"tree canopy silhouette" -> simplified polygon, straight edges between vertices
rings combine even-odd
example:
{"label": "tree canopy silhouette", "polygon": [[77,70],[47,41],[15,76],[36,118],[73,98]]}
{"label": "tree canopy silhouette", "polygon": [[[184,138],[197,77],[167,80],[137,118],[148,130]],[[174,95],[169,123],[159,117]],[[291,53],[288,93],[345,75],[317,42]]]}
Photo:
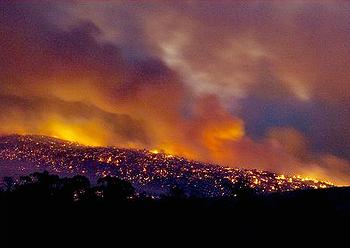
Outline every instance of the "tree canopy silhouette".
{"label": "tree canopy silhouette", "polygon": [[127,181],[115,177],[107,176],[106,177],[100,178],[98,179],[98,183],[100,186],[103,192],[103,198],[108,201],[113,200],[125,200],[134,196],[135,194],[135,190],[131,183]]}

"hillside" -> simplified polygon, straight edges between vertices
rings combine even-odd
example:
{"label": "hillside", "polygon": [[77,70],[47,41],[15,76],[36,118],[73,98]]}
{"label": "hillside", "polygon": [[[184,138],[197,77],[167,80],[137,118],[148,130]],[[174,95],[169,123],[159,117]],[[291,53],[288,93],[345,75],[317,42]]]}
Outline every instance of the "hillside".
{"label": "hillside", "polygon": [[167,192],[169,188],[175,185],[180,186],[187,194],[200,197],[215,197],[227,195],[230,191],[228,182],[234,183],[238,182],[243,183],[260,193],[290,191],[302,189],[314,189],[332,187],[330,183],[306,179],[296,176],[287,176],[265,171],[225,167],[193,161],[172,155],[144,150],[124,149],[113,147],[90,147],[50,137],[29,135],[25,136],[17,135],[0,137],[0,156],[1,176],[19,176],[33,172],[46,170],[52,173],[62,176],[70,176],[78,174],[87,176],[91,180],[95,182],[97,178],[112,175],[131,182],[139,192],[147,192],[157,195]]}

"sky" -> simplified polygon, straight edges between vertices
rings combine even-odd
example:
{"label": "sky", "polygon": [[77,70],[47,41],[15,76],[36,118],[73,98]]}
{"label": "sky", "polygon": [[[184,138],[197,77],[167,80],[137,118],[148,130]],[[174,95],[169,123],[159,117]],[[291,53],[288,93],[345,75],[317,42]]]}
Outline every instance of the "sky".
{"label": "sky", "polygon": [[106,145],[135,148],[155,149],[193,159],[234,167],[255,168],[289,174],[298,174],[335,182],[340,185],[350,184],[350,45],[350,2],[344,1],[143,1],[0,1],[0,134],[37,134],[53,136],[95,146]]}

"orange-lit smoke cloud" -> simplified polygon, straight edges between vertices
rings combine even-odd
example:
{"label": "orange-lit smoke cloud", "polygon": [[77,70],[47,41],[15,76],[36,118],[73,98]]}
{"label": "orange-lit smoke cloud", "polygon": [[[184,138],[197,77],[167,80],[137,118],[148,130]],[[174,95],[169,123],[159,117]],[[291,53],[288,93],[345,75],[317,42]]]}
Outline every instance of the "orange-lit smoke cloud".
{"label": "orange-lit smoke cloud", "polygon": [[[314,134],[325,135],[329,146],[344,148],[349,146],[350,135],[347,128],[350,123],[350,117],[336,118],[330,123],[321,110],[315,122],[311,124],[309,134],[287,125],[268,128],[263,137],[257,138],[249,135],[246,124],[253,125],[242,117],[246,110],[240,101],[250,97],[284,104],[286,99],[291,99],[301,105],[318,102],[344,110],[345,103],[350,103],[350,74],[347,69],[350,52],[346,45],[350,40],[347,22],[349,5],[345,4],[322,3],[314,5],[306,3],[251,2],[215,3],[190,1],[181,3],[162,2],[98,3],[83,4],[71,3],[54,4],[46,3],[34,5],[28,3],[4,4],[5,15],[0,18],[0,31],[4,34],[0,38],[0,105],[0,133],[43,134],[76,141],[90,145],[111,145],[161,150],[194,159],[236,167],[256,168],[315,177],[345,184],[350,182],[350,165],[348,160],[323,151],[315,153],[312,148]],[[255,125],[259,126],[261,110],[253,110],[251,116],[258,116]],[[335,138],[340,132],[342,137],[342,142]]]}

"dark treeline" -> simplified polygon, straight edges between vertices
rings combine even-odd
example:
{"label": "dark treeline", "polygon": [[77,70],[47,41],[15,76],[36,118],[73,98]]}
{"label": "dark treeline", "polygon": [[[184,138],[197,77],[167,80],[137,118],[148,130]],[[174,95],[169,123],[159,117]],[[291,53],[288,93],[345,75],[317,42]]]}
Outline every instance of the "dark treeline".
{"label": "dark treeline", "polygon": [[[61,178],[57,175],[50,174],[46,171],[42,172],[36,172],[26,176],[21,176],[17,181],[10,177],[3,177],[3,184],[0,190],[0,195],[1,199],[9,204],[18,204],[19,202],[25,204],[51,203],[60,204],[86,204],[97,203],[120,204],[133,203],[143,201],[148,201],[155,198],[159,201],[174,201],[193,200],[197,197],[190,195],[183,190],[180,186],[176,185],[169,186],[168,193],[153,198],[150,194],[144,192],[140,193],[136,193],[135,189],[131,183],[116,177],[108,176],[99,178],[96,185],[92,185],[90,181],[87,177],[80,175],[68,178],[69,177]],[[231,191],[228,198],[237,199],[253,199],[256,195],[255,190],[249,187],[248,182],[241,180],[235,183],[228,180],[223,183]]]}
{"label": "dark treeline", "polygon": [[92,186],[88,178],[84,176],[78,175],[71,178],[60,178],[59,176],[50,174],[46,171],[41,173],[37,172],[29,175],[20,177],[18,181],[16,181],[10,177],[3,178],[3,185],[1,193],[2,197],[9,204],[16,204],[20,203],[29,204],[47,203],[64,204],[72,204],[76,202],[84,202],[105,201],[109,202],[116,201],[116,202],[129,200],[136,197],[135,190],[131,183],[118,178],[109,176],[98,179],[96,186]]}
{"label": "dark treeline", "polygon": [[0,194],[0,210],[2,214],[2,228],[8,237],[13,237],[10,241],[15,243],[17,235],[46,236],[79,235],[95,237],[99,235],[112,238],[118,235],[119,239],[136,235],[181,235],[188,235],[194,231],[210,235],[217,233],[227,234],[239,237],[282,237],[293,232],[298,232],[306,235],[311,233],[342,234],[336,227],[340,227],[342,223],[347,224],[350,219],[350,188],[335,188],[320,190],[309,190],[263,195],[257,194],[243,182],[231,184],[232,192],[231,197],[219,198],[197,198],[186,195],[182,189],[177,186],[171,187],[168,193],[159,198],[154,199],[146,194],[137,194],[131,183],[114,177],[105,177],[98,180],[96,185],[92,185],[86,177],[78,175],[71,178],[63,178],[44,172],[21,177],[16,181],[9,177],[3,178],[3,184]]}

